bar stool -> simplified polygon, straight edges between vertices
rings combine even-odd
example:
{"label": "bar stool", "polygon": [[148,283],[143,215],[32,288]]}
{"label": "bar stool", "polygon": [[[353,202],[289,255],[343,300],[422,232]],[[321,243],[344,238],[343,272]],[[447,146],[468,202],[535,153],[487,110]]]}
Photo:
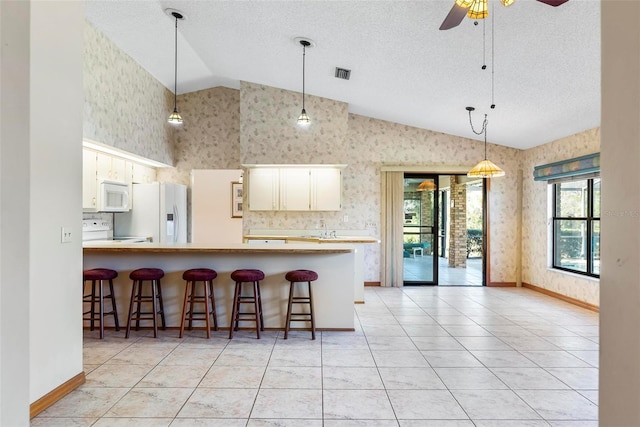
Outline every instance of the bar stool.
{"label": "bar stool", "polygon": [[[141,268],[131,272],[129,276],[133,283],[129,309],[129,313],[125,337],[128,338],[130,333],[131,321],[136,320],[136,330],[139,330],[140,320],[153,320],[154,338],[157,338],[157,314],[160,314],[161,318],[162,330],[166,328],[160,279],[164,276],[164,270],[155,268]],[[145,281],[149,281],[151,286],[151,294],[143,294],[143,285]],[[142,303],[151,303],[152,307],[152,311],[142,312]],[[136,303],[136,311],[132,309]]]}
{"label": "bar stool", "polygon": [[[286,272],[285,279],[290,282],[290,287],[288,304],[284,337],[284,339],[288,339],[288,334],[290,327],[290,322],[295,321],[310,321],[311,327],[312,340],[315,340],[315,320],[313,310],[313,304],[311,282],[317,280],[318,276],[316,272],[309,270],[294,270],[287,273]],[[295,283],[302,283],[307,281],[308,291],[308,297],[302,296],[294,297],[294,287]],[[292,309],[293,304],[309,304],[309,313],[298,312],[293,314]],[[292,316],[296,316],[296,319],[292,319]]]}
{"label": "bar stool", "polygon": [[[235,288],[233,305],[230,326],[229,340],[233,337],[233,332],[238,329],[240,321],[253,321],[256,325],[256,329],[257,339],[260,339],[260,330],[264,331],[263,317],[259,281],[264,279],[265,275],[261,270],[251,269],[241,269],[231,272],[231,279],[235,281]],[[252,296],[242,296],[242,287],[243,283],[252,283]],[[240,312],[241,304],[254,304],[254,312]]]}
{"label": "bar stool", "polygon": [[[100,268],[83,270],[83,303],[90,303],[90,310],[83,312],[83,321],[90,320],[90,330],[94,331],[94,323],[97,319],[100,325],[100,339],[104,339],[104,316],[113,314],[116,331],[120,331],[116,303],[113,287],[113,279],[119,275],[115,270]],[[104,299],[110,299],[111,303],[111,311],[104,313]],[[109,286],[109,295],[104,295],[103,284],[104,280],[108,280]],[[91,281],[91,292],[84,295],[84,288],[87,281]],[[96,303],[99,309],[96,314]],[[90,317],[84,317],[87,313]],[[96,293],[96,287],[98,287],[98,291]]]}
{"label": "bar stool", "polygon": [[[179,337],[182,338],[184,333],[185,321],[188,320],[188,329],[191,330],[193,320],[205,320],[207,337],[210,338],[210,317],[213,316],[214,330],[218,330],[213,283],[213,279],[217,278],[217,271],[206,268],[199,269],[191,269],[184,272],[182,276],[186,283],[185,293]],[[203,296],[196,295],[196,286],[197,282],[202,282],[204,294]],[[195,303],[204,304],[204,312],[195,312],[194,308]],[[194,317],[194,315],[204,315],[204,317]],[[187,304],[190,304],[189,311],[187,309]]]}

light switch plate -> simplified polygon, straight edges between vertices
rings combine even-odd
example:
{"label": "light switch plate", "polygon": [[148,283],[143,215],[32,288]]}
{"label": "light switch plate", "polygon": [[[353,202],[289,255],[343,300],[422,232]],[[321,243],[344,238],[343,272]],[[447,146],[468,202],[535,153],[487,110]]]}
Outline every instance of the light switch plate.
{"label": "light switch plate", "polygon": [[68,243],[72,242],[72,235],[71,228],[69,227],[61,227],[61,243]]}

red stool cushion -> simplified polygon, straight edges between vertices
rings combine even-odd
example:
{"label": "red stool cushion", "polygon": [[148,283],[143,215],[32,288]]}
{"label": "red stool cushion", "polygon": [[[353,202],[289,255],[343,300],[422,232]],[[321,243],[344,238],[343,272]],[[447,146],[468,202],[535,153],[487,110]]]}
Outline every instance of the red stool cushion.
{"label": "red stool cushion", "polygon": [[118,275],[117,271],[109,269],[99,268],[94,269],[83,270],[83,280],[110,280],[116,278]]}
{"label": "red stool cushion", "polygon": [[214,270],[206,268],[201,268],[197,269],[192,269],[188,270],[183,273],[183,280],[190,281],[207,281],[215,279],[217,276],[217,272]]}
{"label": "red stool cushion", "polygon": [[152,268],[143,268],[132,271],[129,276],[131,280],[158,280],[164,277],[164,272],[162,269]]}
{"label": "red stool cushion", "polygon": [[254,269],[239,269],[241,270],[236,270],[231,273],[231,279],[237,282],[251,282],[263,280],[265,277],[264,273],[260,270]]}
{"label": "red stool cushion", "polygon": [[307,270],[293,270],[295,271],[290,271],[285,275],[285,279],[291,282],[305,282],[314,281],[318,279],[318,275],[315,271]]}

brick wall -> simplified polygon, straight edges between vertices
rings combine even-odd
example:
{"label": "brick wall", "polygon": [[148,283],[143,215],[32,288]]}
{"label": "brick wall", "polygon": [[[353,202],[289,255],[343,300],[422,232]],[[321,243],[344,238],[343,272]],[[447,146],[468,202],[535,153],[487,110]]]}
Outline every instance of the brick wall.
{"label": "brick wall", "polygon": [[458,184],[455,176],[450,176],[449,233],[448,266],[456,268],[466,268],[467,250],[467,236],[466,213],[466,185],[462,184]]}

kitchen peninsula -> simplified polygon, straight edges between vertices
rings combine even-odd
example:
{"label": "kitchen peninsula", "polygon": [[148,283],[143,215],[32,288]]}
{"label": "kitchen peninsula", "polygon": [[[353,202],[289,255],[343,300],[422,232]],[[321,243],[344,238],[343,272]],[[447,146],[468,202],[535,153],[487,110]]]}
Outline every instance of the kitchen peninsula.
{"label": "kitchen peninsula", "polygon": [[[193,244],[165,245],[153,243],[134,243],[92,244],[86,241],[83,248],[84,256],[84,269],[95,268],[110,268],[119,272],[119,276],[114,280],[120,323],[126,325],[131,285],[128,275],[133,270],[144,267],[161,268],[166,272],[161,282],[167,327],[179,327],[185,286],[181,273],[190,268],[212,268],[219,273],[214,282],[217,315],[220,328],[228,327],[232,305],[234,282],[229,278],[232,271],[243,268],[253,268],[262,270],[266,277],[261,283],[261,289],[265,329],[279,329],[284,328],[289,287],[284,277],[287,271],[298,269],[308,269],[316,271],[319,277],[312,285],[317,329],[354,330],[354,281],[356,277],[356,246],[343,243],[332,243],[320,245],[312,245],[301,243],[279,243],[267,245],[239,244],[220,246],[204,246]],[[300,322],[293,327],[304,325]]]}

